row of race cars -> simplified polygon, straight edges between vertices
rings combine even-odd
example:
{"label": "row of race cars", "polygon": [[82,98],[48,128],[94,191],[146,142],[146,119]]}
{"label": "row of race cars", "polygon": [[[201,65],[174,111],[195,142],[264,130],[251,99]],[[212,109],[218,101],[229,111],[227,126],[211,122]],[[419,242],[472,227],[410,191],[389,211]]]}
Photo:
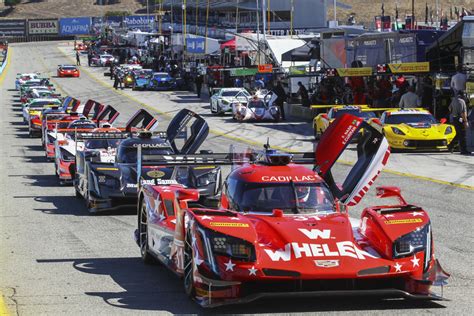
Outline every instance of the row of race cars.
{"label": "row of race cars", "polygon": [[[30,111],[27,123],[33,126],[31,135],[40,137],[46,158],[54,161],[56,174],[60,182],[73,184],[77,197],[85,200],[90,213],[131,205],[137,208],[137,225],[135,236],[144,263],[160,262],[181,278],[186,294],[205,307],[248,302],[264,297],[363,295],[377,295],[415,299],[443,299],[432,292],[433,286],[444,285],[449,276],[441,267],[434,254],[433,235],[429,215],[423,208],[407,203],[397,187],[377,187],[378,198],[395,198],[398,203],[368,207],[363,210],[360,221],[349,217],[349,209],[358,204],[375,180],[390,156],[389,144],[378,123],[348,114],[337,117],[323,133],[314,152],[287,153],[274,150],[267,144],[263,150],[235,150],[233,146],[226,154],[201,149],[209,132],[209,124],[199,115],[185,109],[178,112],[164,131],[157,131],[157,119],[143,109],[138,110],[124,126],[114,126],[119,112],[111,106],[92,100],[84,103],[72,97],[65,97],[59,103],[45,104],[34,113]],[[357,136],[358,160],[340,183],[335,181],[334,167],[339,156]],[[17,87],[25,92],[29,74],[20,74]],[[228,176],[223,175],[223,166],[231,166]]]}

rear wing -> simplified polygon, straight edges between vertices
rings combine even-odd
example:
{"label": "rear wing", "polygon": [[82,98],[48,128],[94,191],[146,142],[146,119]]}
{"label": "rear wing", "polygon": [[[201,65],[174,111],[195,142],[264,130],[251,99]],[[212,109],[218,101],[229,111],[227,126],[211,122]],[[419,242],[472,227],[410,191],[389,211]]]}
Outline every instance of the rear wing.
{"label": "rear wing", "polygon": [[97,116],[96,120],[93,119],[98,126],[100,125],[100,122],[107,122],[111,124],[113,123],[120,114],[115,108],[110,105],[107,105]]}
{"label": "rear wing", "polygon": [[99,113],[103,110],[104,106],[104,105],[94,100],[90,99],[85,103],[82,114],[87,117],[89,117],[89,115],[93,110],[93,114],[91,120],[92,120],[96,119]]}
{"label": "rear wing", "polygon": [[76,140],[82,141],[86,140],[107,139],[125,139],[129,137],[131,135],[127,132],[120,132],[116,131],[118,132],[77,132],[76,135]]}

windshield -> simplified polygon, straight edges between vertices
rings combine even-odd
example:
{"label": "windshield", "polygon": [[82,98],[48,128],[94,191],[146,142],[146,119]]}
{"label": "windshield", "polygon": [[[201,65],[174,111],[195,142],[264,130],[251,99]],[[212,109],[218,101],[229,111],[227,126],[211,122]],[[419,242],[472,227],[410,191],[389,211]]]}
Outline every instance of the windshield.
{"label": "windshield", "polygon": [[229,179],[228,191],[230,200],[236,210],[246,212],[270,213],[275,209],[280,209],[287,214],[327,212],[334,212],[334,199],[328,188],[323,183],[296,183],[292,182],[280,183],[253,183],[238,181],[234,179]]}
{"label": "windshield", "polygon": [[392,124],[413,123],[426,123],[435,124],[437,123],[434,117],[430,114],[397,114],[395,115],[391,115],[385,118],[385,124]]}
{"label": "windshield", "polygon": [[[136,163],[137,161],[137,148],[135,147],[129,147],[121,146],[119,149],[118,158],[118,162],[125,163]],[[172,153],[170,149],[164,148],[142,148],[142,155],[159,155],[170,154]]]}
{"label": "windshield", "polygon": [[111,55],[101,55],[100,58],[104,58],[109,59],[114,57]]}
{"label": "windshield", "polygon": [[157,79],[165,79],[169,77],[168,74],[154,74],[154,78]]}
{"label": "windshield", "polygon": [[249,96],[249,95],[246,91],[242,90],[232,90],[230,91],[222,91],[222,97],[233,97],[239,95],[237,94],[242,95]]}
{"label": "windshield", "polygon": [[260,100],[256,101],[250,101],[248,105],[248,107],[253,108],[266,108],[266,106],[264,102]]}
{"label": "windshield", "polygon": [[39,101],[32,103],[28,106],[31,108],[42,108],[47,105],[57,105],[61,104],[59,102],[51,101]]}
{"label": "windshield", "polygon": [[74,70],[77,68],[74,66],[62,66],[62,69],[67,70]]}
{"label": "windshield", "polygon": [[92,140],[88,140],[85,144],[85,147],[89,149],[98,149],[115,148],[117,147],[121,140],[122,139],[96,139]]}
{"label": "windshield", "polygon": [[333,111],[332,118],[337,118],[343,115],[344,114],[348,114],[356,116],[365,119],[377,117],[376,116],[374,112],[364,112],[359,109],[338,109],[337,111]]}

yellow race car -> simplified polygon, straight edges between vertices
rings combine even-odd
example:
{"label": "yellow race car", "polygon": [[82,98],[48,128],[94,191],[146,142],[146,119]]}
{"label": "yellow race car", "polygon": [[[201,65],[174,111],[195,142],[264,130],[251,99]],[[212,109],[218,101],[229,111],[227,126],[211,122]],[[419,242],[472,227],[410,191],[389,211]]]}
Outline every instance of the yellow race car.
{"label": "yellow race car", "polygon": [[313,122],[313,128],[315,139],[319,139],[324,132],[333,121],[338,117],[344,114],[350,114],[359,117],[363,118],[366,120],[372,119],[377,117],[374,110],[364,105],[353,106],[351,105],[336,105],[334,106],[312,106],[313,110],[314,109],[330,108],[328,113],[321,113],[314,117]]}
{"label": "yellow race car", "polygon": [[445,118],[438,122],[429,111],[419,108],[411,108],[409,109],[391,109],[384,112],[381,117],[380,120],[383,125],[383,132],[389,143],[392,149],[417,150],[435,149],[437,150],[446,149],[456,135],[455,127],[449,124],[445,124]]}

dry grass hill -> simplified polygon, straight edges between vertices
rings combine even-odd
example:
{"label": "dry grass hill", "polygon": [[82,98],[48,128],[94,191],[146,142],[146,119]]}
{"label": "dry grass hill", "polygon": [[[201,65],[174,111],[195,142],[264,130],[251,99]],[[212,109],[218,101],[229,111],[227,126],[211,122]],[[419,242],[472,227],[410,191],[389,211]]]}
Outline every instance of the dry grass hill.
{"label": "dry grass hill", "polygon": [[[144,6],[145,0],[105,0],[102,2],[116,2],[115,4],[103,5],[96,5],[101,0],[24,0],[11,11],[7,10],[2,15],[7,18],[35,18],[58,17],[83,16],[100,16],[104,14],[108,11],[126,11],[132,14],[147,12]],[[381,5],[384,1],[385,14],[395,17],[395,7],[398,2],[400,18],[404,18],[406,13],[411,13],[411,0],[336,0],[353,7],[350,9],[337,8],[338,21],[346,21],[348,15],[354,12],[358,22],[369,23],[373,21],[373,16],[381,14]],[[464,7],[470,10],[474,11],[474,0],[438,0],[440,9],[449,16],[450,7]],[[424,21],[425,17],[425,7],[427,3],[434,11],[436,0],[415,0],[418,21]],[[332,6],[333,0],[328,0],[328,17],[332,19],[333,13]],[[3,7],[4,0],[0,0],[0,11]],[[294,0],[296,6],[299,0]],[[178,3],[182,0],[175,0]],[[149,0],[151,4],[154,0]]]}

